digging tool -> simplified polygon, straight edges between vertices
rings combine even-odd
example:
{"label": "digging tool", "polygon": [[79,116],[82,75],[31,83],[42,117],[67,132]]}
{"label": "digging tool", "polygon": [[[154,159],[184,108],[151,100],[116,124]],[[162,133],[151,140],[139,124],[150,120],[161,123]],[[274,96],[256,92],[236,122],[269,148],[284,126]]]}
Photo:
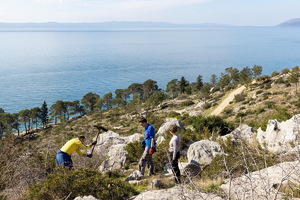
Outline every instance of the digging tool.
{"label": "digging tool", "polygon": [[[97,134],[95,142],[96,141],[97,141],[100,134],[101,133],[100,130],[102,130],[106,132],[109,130],[103,127],[98,125],[94,125],[94,127],[98,129],[98,133]],[[95,146],[95,144],[92,148],[92,149],[91,153],[87,156],[91,158],[92,157]]]}

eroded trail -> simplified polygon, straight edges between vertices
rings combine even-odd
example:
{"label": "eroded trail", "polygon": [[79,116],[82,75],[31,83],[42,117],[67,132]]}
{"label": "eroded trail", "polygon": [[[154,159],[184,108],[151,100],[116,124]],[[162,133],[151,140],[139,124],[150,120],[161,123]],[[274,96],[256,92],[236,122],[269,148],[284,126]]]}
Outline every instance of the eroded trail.
{"label": "eroded trail", "polygon": [[221,103],[217,108],[210,113],[210,115],[219,115],[226,107],[227,106],[228,106],[230,102],[234,100],[235,95],[242,93],[242,92],[246,87],[244,86],[242,86],[238,88],[230,93]]}

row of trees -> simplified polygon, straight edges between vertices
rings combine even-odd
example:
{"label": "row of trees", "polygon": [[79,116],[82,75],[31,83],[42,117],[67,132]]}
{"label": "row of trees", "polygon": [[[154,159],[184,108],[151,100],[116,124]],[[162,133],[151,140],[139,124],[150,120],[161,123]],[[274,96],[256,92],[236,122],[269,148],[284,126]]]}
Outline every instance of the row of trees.
{"label": "row of trees", "polygon": [[70,116],[81,116],[87,113],[96,111],[100,112],[104,109],[109,109],[122,106],[129,111],[133,111],[129,109],[135,108],[137,112],[141,109],[143,103],[143,108],[152,108],[160,103],[167,98],[175,98],[182,94],[200,94],[203,99],[208,98],[210,93],[213,91],[225,91],[236,86],[238,84],[248,85],[254,79],[260,76],[262,71],[262,67],[255,65],[252,68],[246,67],[241,70],[232,67],[228,68],[218,78],[216,74],[211,75],[210,82],[203,82],[201,75],[198,75],[196,81],[191,83],[182,76],[180,80],[176,79],[171,80],[167,85],[165,91],[160,89],[159,88],[156,81],[150,79],[141,84],[139,83],[134,83],[125,89],[116,89],[114,94],[111,92],[103,95],[103,97],[95,93],[90,92],[83,96],[80,102],[77,100],[72,102],[59,100],[48,109],[46,101],[42,106],[31,109],[22,110],[18,113],[11,114],[6,112],[2,109],[0,109],[0,137],[5,133],[20,132],[20,126],[24,127],[25,131],[27,132],[39,126],[46,127],[48,124],[53,122],[69,120]]}

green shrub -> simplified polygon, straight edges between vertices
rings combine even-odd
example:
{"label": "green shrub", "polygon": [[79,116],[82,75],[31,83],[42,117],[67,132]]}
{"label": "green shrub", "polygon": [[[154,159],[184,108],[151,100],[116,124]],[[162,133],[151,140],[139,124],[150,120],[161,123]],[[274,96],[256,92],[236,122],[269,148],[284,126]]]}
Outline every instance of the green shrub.
{"label": "green shrub", "polygon": [[256,93],[257,95],[263,93],[265,91],[261,90],[258,90]]}
{"label": "green shrub", "polygon": [[55,172],[47,177],[44,181],[38,184],[33,185],[29,188],[29,192],[26,199],[38,200],[43,199],[51,200],[60,199],[64,199],[68,196],[68,199],[73,199],[79,196],[86,196],[91,195],[97,198],[104,199],[111,199],[115,200],[128,198],[130,196],[137,194],[137,192],[126,182],[114,179],[111,179],[103,175],[99,172],[95,170],[87,169],[82,169],[71,171],[60,169]]}
{"label": "green shrub", "polygon": [[255,113],[258,114],[265,112],[265,109],[263,108],[257,108],[259,109],[255,110]]}
{"label": "green shrub", "polygon": [[280,74],[279,72],[275,71],[273,72],[272,72],[271,76],[274,77]]}
{"label": "green shrub", "polygon": [[195,104],[192,100],[188,100],[183,102],[182,101],[181,106],[185,107],[190,106]]}
{"label": "green shrub", "polygon": [[236,115],[237,118],[241,118],[242,116],[242,118],[246,116],[247,115],[246,112],[238,112]]}
{"label": "green shrub", "polygon": [[291,70],[287,68],[283,68],[285,69],[282,69],[281,73],[284,74],[288,74],[290,71]]}
{"label": "green shrub", "polygon": [[181,114],[174,111],[173,111],[168,114],[168,118],[178,118],[180,115]]}
{"label": "green shrub", "polygon": [[276,85],[277,84],[284,84],[285,82],[283,78],[281,77],[275,80]]}
{"label": "green shrub", "polygon": [[234,99],[236,103],[237,102],[241,102],[245,100],[247,95],[244,93],[239,94],[235,95]]}
{"label": "green shrub", "polygon": [[142,140],[142,138],[140,141],[132,142],[133,143],[128,143],[124,148],[128,153],[127,158],[125,164],[125,168],[129,168],[130,164],[135,163],[133,162],[138,162],[140,158],[141,157],[144,150],[143,149],[141,144]]}
{"label": "green shrub", "polygon": [[0,200],[7,200],[9,199],[5,196],[0,194]]}
{"label": "green shrub", "polygon": [[213,104],[211,103],[205,103],[203,107],[205,110],[206,110],[212,107]]}
{"label": "green shrub", "polygon": [[271,87],[271,82],[270,82],[266,84],[265,84],[264,88],[266,89],[270,89]]}
{"label": "green shrub", "polygon": [[229,122],[224,121],[224,119],[218,116],[210,116],[206,117],[200,116],[196,116],[198,117],[192,117],[187,120],[185,124],[190,124],[194,127],[196,132],[201,133],[205,132],[205,128],[206,128],[212,133],[216,133],[216,132],[222,135],[228,134],[230,129],[232,129],[232,124],[227,123]]}

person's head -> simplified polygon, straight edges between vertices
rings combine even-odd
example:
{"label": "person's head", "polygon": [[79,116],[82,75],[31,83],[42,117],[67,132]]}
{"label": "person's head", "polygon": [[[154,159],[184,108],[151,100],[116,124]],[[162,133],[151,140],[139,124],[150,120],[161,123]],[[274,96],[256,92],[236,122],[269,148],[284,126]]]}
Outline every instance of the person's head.
{"label": "person's head", "polygon": [[143,117],[139,120],[139,121],[141,125],[141,126],[146,127],[148,123],[147,124],[147,119]]}
{"label": "person's head", "polygon": [[86,141],[85,140],[85,136],[81,135],[77,137],[79,138],[78,139],[82,142]]}
{"label": "person's head", "polygon": [[173,134],[176,134],[178,130],[178,126],[174,124],[169,127],[169,131]]}

